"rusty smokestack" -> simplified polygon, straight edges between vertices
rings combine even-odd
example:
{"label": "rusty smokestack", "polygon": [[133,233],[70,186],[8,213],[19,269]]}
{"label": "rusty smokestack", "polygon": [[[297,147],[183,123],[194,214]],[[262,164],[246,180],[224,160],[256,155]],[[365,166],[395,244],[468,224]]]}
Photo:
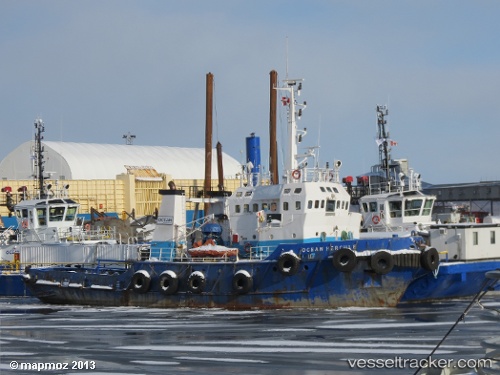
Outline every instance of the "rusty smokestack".
{"label": "rusty smokestack", "polygon": [[218,190],[220,191],[224,191],[223,164],[222,146],[220,142],[217,142],[216,148],[217,152],[217,157],[218,177]]}
{"label": "rusty smokestack", "polygon": [[[212,131],[213,123],[212,125],[213,97],[213,74],[209,72],[206,76],[206,118],[205,141],[205,172],[204,191],[204,195],[206,198],[211,190],[211,178],[212,170],[211,172],[212,162]],[[209,205],[205,202],[204,208],[206,216]]]}
{"label": "rusty smokestack", "polygon": [[270,112],[269,123],[270,141],[269,168],[271,175],[271,184],[279,184],[278,167],[277,137],[277,130],[277,80],[278,74],[274,69],[270,73]]}

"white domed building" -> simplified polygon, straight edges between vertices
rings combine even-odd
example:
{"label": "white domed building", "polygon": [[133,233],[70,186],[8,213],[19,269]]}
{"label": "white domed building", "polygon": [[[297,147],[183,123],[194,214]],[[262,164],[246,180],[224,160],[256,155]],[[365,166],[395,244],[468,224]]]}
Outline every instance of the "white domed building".
{"label": "white domed building", "polygon": [[[173,180],[178,188],[185,189],[187,196],[196,196],[203,185],[205,169],[205,148],[189,148],[158,146],[126,145],[46,141],[42,141],[44,161],[44,175],[54,188],[69,185],[68,195],[81,204],[81,212],[91,212],[93,208],[98,211],[122,213],[134,211],[137,216],[148,215],[158,208],[160,202],[159,189],[166,189],[169,181]],[[0,188],[10,186],[14,192],[22,186],[27,186],[28,190],[33,190],[35,183],[33,179],[34,163],[34,140],[22,144],[9,153],[0,163]],[[237,176],[241,171],[241,164],[236,160],[223,152],[223,169],[225,189],[232,191],[238,183]],[[218,174],[215,148],[212,152],[212,189],[217,191],[217,178]],[[0,214],[5,217],[8,213],[5,205],[0,205]],[[4,203],[4,197],[0,195],[0,204]]]}

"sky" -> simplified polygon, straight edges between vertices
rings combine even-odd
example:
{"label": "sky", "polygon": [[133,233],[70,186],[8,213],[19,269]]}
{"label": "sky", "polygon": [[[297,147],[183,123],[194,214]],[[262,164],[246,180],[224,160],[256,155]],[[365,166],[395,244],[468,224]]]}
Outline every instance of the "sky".
{"label": "sky", "polygon": [[[300,99],[308,103],[298,127],[309,130],[302,146],[319,146],[319,164],[342,160],[341,176],[359,176],[379,161],[376,142],[376,105],[389,105],[388,127],[391,138],[399,144],[392,149],[392,158],[406,158],[426,183],[438,184],[499,180],[500,138],[500,2],[480,0],[337,0],[286,1],[190,0],[183,1],[153,0],[64,1],[60,0],[0,0],[0,161],[22,143],[33,139],[35,118],[41,117],[45,124],[45,140],[73,142],[124,144],[123,134],[135,134],[134,144],[179,147],[204,147],[206,74],[214,73],[214,143],[221,142],[224,152],[243,162],[245,137],[253,133],[261,138],[262,159],[267,163],[269,140],[269,72],[276,69],[280,81],[287,77],[305,79]],[[280,110],[278,124],[280,155],[284,146],[286,115]]]}

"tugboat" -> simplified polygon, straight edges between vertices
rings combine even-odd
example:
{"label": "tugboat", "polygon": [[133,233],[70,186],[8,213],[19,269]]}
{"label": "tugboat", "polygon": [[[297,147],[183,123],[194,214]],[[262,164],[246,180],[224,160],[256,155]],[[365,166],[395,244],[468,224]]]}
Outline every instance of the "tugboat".
{"label": "tugboat", "polygon": [[82,265],[95,263],[97,258],[114,258],[123,260],[135,255],[137,245],[123,245],[118,243],[114,230],[101,228],[92,229],[90,225],[78,220],[79,204],[68,196],[69,185],[60,186],[56,183],[50,184],[44,176],[44,151],[41,141],[45,127],[42,119],[36,119],[35,123],[34,162],[35,169],[34,174],[36,186],[32,194],[26,186],[18,188],[18,201],[14,203],[12,188],[8,186],[2,187],[2,192],[6,194],[6,199],[18,225],[4,228],[0,233],[0,296],[25,296],[29,294],[26,288],[21,275],[25,267],[36,267],[63,264],[75,264]]}
{"label": "tugboat", "polygon": [[[379,105],[377,109],[377,124],[378,128],[377,143],[379,150],[379,164],[372,167],[371,172],[357,177],[357,185],[353,187],[348,184],[354,203],[359,203],[359,209],[363,217],[361,238],[376,238],[391,235],[404,236],[419,235],[423,237],[427,246],[440,251],[432,251],[424,262],[436,265],[432,271],[427,268],[420,271],[416,279],[411,283],[400,302],[428,302],[475,295],[481,287],[486,272],[500,268],[500,245],[496,239],[500,234],[500,224],[490,219],[491,223],[451,223],[441,223],[433,218],[433,208],[437,197],[423,193],[420,175],[409,168],[407,159],[391,159],[391,149],[395,142],[391,139],[386,127],[388,111],[387,107]],[[344,178],[345,183],[353,179]]]}
{"label": "tugboat", "polygon": [[[407,159],[391,159],[391,148],[398,143],[391,139],[386,127],[387,123],[386,117],[389,113],[387,106],[379,105],[376,107],[378,131],[376,141],[379,151],[379,164],[374,165],[370,172],[357,177],[357,185],[354,190],[350,188],[353,193],[353,203],[357,203],[363,218],[362,225],[363,237],[386,236],[388,232],[404,235],[427,228],[432,222],[432,210],[436,197],[431,195],[427,195],[422,192],[421,176],[409,167]],[[344,182],[352,181],[352,178],[345,178]]]}
{"label": "tugboat", "polygon": [[[302,79],[285,79],[283,87],[276,87],[277,74],[273,71],[271,75],[271,101],[278,91],[283,94],[281,101],[287,111],[288,151],[281,183],[273,183],[275,176],[265,177],[256,154],[247,159],[241,186],[231,194],[224,191],[214,192],[211,197],[202,199],[206,216],[195,225],[186,222],[185,192],[171,183],[168,190],[159,190],[163,198],[147,259],[123,262],[122,266],[109,266],[118,262],[106,259],[95,267],[55,267],[26,270],[25,282],[36,297],[46,303],[174,308],[183,307],[242,309],[267,309],[312,307],[331,308],[346,306],[395,306],[416,274],[424,267],[434,270],[437,265],[424,262],[436,250],[423,246],[423,239],[418,236],[359,239],[361,214],[350,212],[350,196],[339,180],[340,161],[334,162],[333,167],[319,167],[312,148],[303,156],[298,155],[298,145],[306,132],[297,128],[297,122],[307,104],[296,102],[302,87]],[[247,145],[258,141],[254,134],[247,138]],[[202,236],[193,236],[192,227],[204,232]]]}

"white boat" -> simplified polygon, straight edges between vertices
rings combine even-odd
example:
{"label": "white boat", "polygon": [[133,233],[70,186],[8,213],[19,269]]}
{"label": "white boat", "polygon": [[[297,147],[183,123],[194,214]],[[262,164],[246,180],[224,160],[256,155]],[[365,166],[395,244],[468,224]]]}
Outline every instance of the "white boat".
{"label": "white boat", "polygon": [[26,295],[27,291],[20,275],[25,267],[38,267],[52,265],[75,264],[84,265],[95,264],[98,259],[119,259],[123,260],[136,255],[139,245],[123,244],[112,228],[97,227],[93,228],[78,218],[80,204],[68,197],[68,185],[62,186],[47,184],[44,177],[43,160],[43,148],[41,144],[41,135],[44,131],[44,125],[41,119],[36,119],[35,124],[35,172],[37,188],[30,194],[28,187],[20,187],[17,193],[7,186],[3,187],[2,191],[12,201],[12,194],[19,194],[19,201],[10,207],[18,225],[5,228],[0,232],[0,295],[9,296]]}

